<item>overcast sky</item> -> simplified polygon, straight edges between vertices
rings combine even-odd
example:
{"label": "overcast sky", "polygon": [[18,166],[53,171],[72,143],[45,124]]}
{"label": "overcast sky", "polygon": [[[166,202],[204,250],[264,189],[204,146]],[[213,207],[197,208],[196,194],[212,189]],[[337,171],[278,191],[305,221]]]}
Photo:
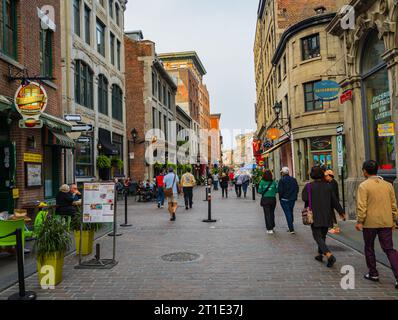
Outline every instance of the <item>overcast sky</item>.
{"label": "overcast sky", "polygon": [[[196,51],[207,70],[207,74],[204,79],[210,93],[211,113],[222,113],[221,126],[225,129],[255,129],[254,109],[255,97],[255,90],[253,48],[258,0],[129,0],[125,17],[125,31],[142,30],[145,38],[156,43],[157,53],[180,51]],[[228,147],[229,142],[225,141]]]}

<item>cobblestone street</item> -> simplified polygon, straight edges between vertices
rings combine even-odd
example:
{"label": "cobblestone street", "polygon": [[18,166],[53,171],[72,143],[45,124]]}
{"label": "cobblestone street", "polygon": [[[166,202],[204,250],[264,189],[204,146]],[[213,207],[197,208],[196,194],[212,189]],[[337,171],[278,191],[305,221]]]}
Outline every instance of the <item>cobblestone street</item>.
{"label": "cobblestone street", "polygon": [[[337,258],[337,264],[331,269],[314,260],[316,249],[309,228],[302,226],[300,219],[301,202],[296,207],[296,217],[297,235],[292,235],[286,232],[285,220],[280,206],[277,207],[277,226],[275,235],[266,235],[263,214],[258,201],[252,202],[251,196],[247,199],[237,199],[233,193],[229,199],[221,199],[221,191],[213,192],[213,217],[219,220],[214,224],[206,224],[201,221],[207,217],[207,203],[203,201],[205,197],[203,187],[195,190],[195,202],[193,211],[187,211],[182,207],[178,209],[176,223],[170,222],[167,209],[157,209],[155,203],[148,204],[131,202],[129,209],[129,221],[134,227],[119,230],[124,234],[117,238],[117,255],[118,265],[110,270],[74,270],[78,260],[75,255],[65,258],[64,281],[54,290],[42,290],[38,285],[37,273],[26,280],[26,289],[36,291],[39,299],[167,299],[335,299],[398,299],[398,291],[393,288],[394,281],[391,270],[385,266],[379,265],[381,280],[380,284],[363,281],[363,274],[367,271],[363,255],[335,240],[329,239],[328,241]],[[356,289],[346,291],[340,288],[340,268],[344,265],[352,265],[356,272]],[[196,254],[197,260],[187,263],[165,261],[160,258],[164,255],[178,252]],[[105,236],[100,240],[103,258],[111,257],[112,237]],[[0,299],[5,299],[12,293],[17,292],[17,286],[0,293]],[[123,218],[123,207],[119,204],[119,220]],[[186,254],[179,257],[191,257]],[[181,207],[183,199],[179,198]]]}

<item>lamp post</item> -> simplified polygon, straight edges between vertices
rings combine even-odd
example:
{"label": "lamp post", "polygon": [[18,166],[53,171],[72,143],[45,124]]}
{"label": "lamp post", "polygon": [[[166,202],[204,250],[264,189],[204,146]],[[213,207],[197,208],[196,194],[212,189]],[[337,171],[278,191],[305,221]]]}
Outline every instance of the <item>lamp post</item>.
{"label": "lamp post", "polygon": [[[130,154],[130,142],[131,142],[128,137],[127,141],[128,149],[128,177],[132,176],[131,175],[130,168],[131,168],[130,163],[131,159]],[[138,133],[135,127],[131,131],[131,135],[133,144],[135,145],[137,141],[138,135]]]}

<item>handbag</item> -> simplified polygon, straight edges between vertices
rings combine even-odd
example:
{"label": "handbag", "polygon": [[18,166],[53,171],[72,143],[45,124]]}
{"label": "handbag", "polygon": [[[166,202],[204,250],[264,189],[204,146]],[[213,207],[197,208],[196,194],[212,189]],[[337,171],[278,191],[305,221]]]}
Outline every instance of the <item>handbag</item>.
{"label": "handbag", "polygon": [[302,220],[304,225],[308,226],[313,224],[314,223],[312,207],[312,192],[311,183],[307,184],[307,190],[308,196],[309,206],[302,211]]}
{"label": "handbag", "polygon": [[262,194],[261,202],[261,206],[263,207],[267,204],[265,204],[265,200],[264,196],[268,191],[272,185],[273,183],[274,182],[270,182],[268,186]]}
{"label": "handbag", "polygon": [[164,192],[165,196],[166,197],[168,198],[173,196],[174,193],[173,190],[176,179],[176,174],[174,174],[174,178],[173,183],[171,187],[172,188],[165,188]]}

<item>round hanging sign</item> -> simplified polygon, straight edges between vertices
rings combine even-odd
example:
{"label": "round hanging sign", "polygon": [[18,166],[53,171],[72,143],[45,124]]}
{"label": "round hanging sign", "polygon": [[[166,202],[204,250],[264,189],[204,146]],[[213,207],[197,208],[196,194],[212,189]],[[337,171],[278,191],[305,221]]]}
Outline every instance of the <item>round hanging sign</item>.
{"label": "round hanging sign", "polygon": [[340,86],[337,82],[330,80],[326,80],[315,83],[314,88],[314,92],[316,96],[319,100],[326,101],[332,101],[337,99],[339,95],[340,90]]}

